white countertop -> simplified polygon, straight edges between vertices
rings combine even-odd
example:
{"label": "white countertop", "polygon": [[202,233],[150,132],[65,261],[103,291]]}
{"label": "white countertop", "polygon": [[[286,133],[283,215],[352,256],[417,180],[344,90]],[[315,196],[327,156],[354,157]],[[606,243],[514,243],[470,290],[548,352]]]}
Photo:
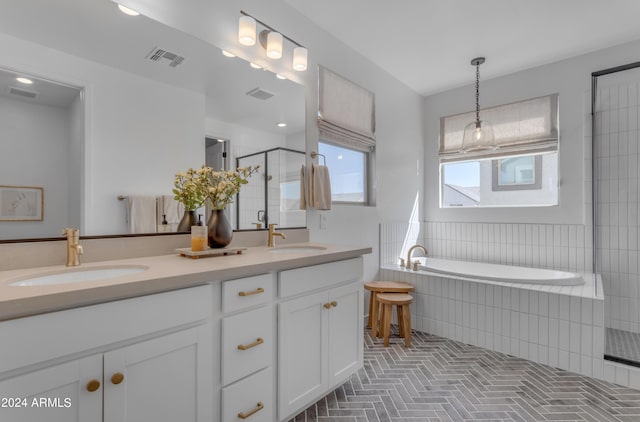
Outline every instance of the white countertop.
{"label": "white countertop", "polygon": [[296,251],[284,253],[270,253],[273,248],[261,247],[250,247],[241,254],[194,259],[181,256],[177,254],[97,262],[82,264],[81,268],[112,266],[140,265],[149,268],[140,273],[101,280],[43,286],[11,286],[11,282],[30,276],[36,276],[66,269],[64,265],[5,271],[0,271],[0,321],[71,308],[205,284],[209,282],[227,280],[264,273],[319,264],[352,258],[371,253],[371,248],[317,243],[298,243],[292,245],[307,246],[321,246],[327,248],[313,251]]}

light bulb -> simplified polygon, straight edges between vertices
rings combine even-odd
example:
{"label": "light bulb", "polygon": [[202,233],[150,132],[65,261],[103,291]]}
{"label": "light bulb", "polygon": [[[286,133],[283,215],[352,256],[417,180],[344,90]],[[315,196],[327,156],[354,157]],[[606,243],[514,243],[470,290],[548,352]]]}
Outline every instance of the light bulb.
{"label": "light bulb", "polygon": [[272,31],[268,33],[267,42],[267,51],[266,53],[269,58],[275,59],[279,59],[282,57],[283,41],[283,36],[277,32]]}
{"label": "light bulb", "polygon": [[293,51],[293,66],[294,70],[299,71],[305,71],[307,68],[307,49],[303,47],[296,47]]}
{"label": "light bulb", "polygon": [[16,80],[21,83],[29,85],[33,84],[33,82],[31,79],[24,77],[17,77]]}
{"label": "light bulb", "polygon": [[238,39],[241,44],[247,46],[253,46],[256,41],[256,21],[252,17],[243,15],[239,18],[239,22]]}
{"label": "light bulb", "polygon": [[138,16],[139,14],[139,12],[124,6],[120,4],[118,4],[118,7],[121,12],[130,16]]}
{"label": "light bulb", "polygon": [[237,57],[234,54],[225,50],[222,50],[222,54],[226,57],[232,58]]}

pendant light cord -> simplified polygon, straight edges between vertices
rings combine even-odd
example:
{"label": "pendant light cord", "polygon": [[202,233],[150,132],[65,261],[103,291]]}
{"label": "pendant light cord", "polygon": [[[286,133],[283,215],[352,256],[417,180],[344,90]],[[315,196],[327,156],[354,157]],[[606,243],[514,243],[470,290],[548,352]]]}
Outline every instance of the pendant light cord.
{"label": "pendant light cord", "polygon": [[479,93],[479,67],[480,63],[476,64],[476,116],[476,123],[478,127],[480,124],[480,120]]}

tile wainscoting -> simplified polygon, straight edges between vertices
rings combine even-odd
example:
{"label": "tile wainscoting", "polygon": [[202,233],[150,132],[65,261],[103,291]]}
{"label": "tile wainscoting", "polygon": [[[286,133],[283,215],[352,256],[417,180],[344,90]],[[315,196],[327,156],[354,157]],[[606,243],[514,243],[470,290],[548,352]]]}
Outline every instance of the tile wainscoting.
{"label": "tile wainscoting", "polygon": [[604,360],[604,299],[587,292],[582,296],[531,290],[526,285],[518,286],[460,280],[401,270],[396,266],[383,266],[380,270],[381,279],[408,282],[415,286],[414,302],[411,307],[412,327],[416,330],[440,336],[577,373],[634,388],[640,388],[640,369],[617,364]]}

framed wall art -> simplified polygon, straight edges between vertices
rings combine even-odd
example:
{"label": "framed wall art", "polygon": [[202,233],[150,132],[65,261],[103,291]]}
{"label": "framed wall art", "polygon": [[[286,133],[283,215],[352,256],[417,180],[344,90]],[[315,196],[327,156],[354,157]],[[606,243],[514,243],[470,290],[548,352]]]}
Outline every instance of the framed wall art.
{"label": "framed wall art", "polygon": [[0,186],[0,221],[43,221],[44,211],[44,189],[41,187]]}

